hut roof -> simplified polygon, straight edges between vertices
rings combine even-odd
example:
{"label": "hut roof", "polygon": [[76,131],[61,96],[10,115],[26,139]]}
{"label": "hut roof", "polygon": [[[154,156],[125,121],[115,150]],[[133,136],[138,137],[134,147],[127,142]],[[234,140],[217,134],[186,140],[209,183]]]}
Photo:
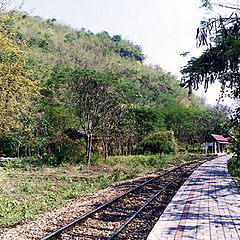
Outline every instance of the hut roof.
{"label": "hut roof", "polygon": [[65,135],[66,134],[73,140],[79,139],[85,136],[86,136],[86,132],[82,129],[72,129],[70,128],[64,131]]}
{"label": "hut roof", "polygon": [[230,144],[230,141],[229,140],[231,139],[227,138],[223,137],[225,136],[215,134],[211,134],[211,135],[218,143],[225,144]]}

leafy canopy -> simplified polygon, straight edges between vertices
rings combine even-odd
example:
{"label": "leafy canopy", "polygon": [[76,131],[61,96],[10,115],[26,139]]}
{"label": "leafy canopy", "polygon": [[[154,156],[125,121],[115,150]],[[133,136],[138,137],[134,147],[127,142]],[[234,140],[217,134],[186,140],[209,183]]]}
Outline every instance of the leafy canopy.
{"label": "leafy canopy", "polygon": [[0,19],[0,46],[1,44],[0,53],[0,94],[1,98],[0,105],[0,136],[2,132],[15,127],[19,127],[20,123],[19,120],[22,114],[26,113],[29,106],[31,102],[31,98],[34,92],[37,93],[36,82],[30,79],[32,72],[26,68],[27,61],[26,58],[26,52],[23,48],[25,43],[17,39],[17,33],[13,27],[13,19],[7,14],[1,12]]}

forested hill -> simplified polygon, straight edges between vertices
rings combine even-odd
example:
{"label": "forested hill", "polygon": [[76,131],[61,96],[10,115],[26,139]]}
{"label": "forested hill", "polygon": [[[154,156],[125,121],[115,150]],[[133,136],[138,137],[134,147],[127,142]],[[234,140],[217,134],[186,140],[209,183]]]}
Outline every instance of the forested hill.
{"label": "forested hill", "polygon": [[[159,66],[148,66],[144,64],[145,57],[141,47],[117,35],[110,36],[107,32],[103,32],[95,34],[82,28],[77,30],[57,23],[56,19],[43,20],[39,17],[33,17],[20,13],[14,14],[12,20],[3,22],[7,28],[13,28],[18,31],[14,34],[15,41],[25,42],[26,68],[32,73],[30,79],[38,79],[40,90],[38,96],[31,98],[28,107],[28,114],[19,114],[7,122],[1,123],[2,128],[0,134],[3,152],[8,155],[28,155],[51,156],[61,162],[66,160],[79,161],[79,157],[84,151],[85,146],[100,154],[128,154],[150,152],[155,153],[177,151],[178,144],[182,150],[188,144],[194,149],[196,143],[200,145],[206,135],[213,132],[223,134],[228,131],[226,126],[227,118],[226,109],[211,109],[205,105],[195,96],[188,97],[186,90],[179,86],[179,81],[169,73],[164,72]],[[65,134],[68,129],[84,129],[89,138],[85,143],[83,138],[78,142]],[[162,142],[169,141],[169,145],[155,148],[150,142],[154,142],[156,138]],[[90,138],[94,136],[102,140],[95,142]],[[18,121],[18,127],[14,128],[13,121]]]}
{"label": "forested hill", "polygon": [[[85,69],[90,69],[102,72],[112,72],[121,74],[125,79],[133,84],[136,90],[139,91],[144,98],[145,104],[163,104],[166,102],[166,94],[171,96],[171,104],[181,103],[185,106],[190,106],[190,101],[185,90],[179,87],[179,83],[170,73],[164,73],[162,69],[158,66],[147,66],[143,64],[145,57],[140,46],[134,44],[127,40],[122,39],[121,35],[116,35],[110,36],[107,32],[103,32],[95,34],[82,28],[81,30],[75,30],[69,27],[57,23],[55,19],[43,20],[39,17],[31,17],[24,15],[20,15],[19,26],[23,39],[27,39],[28,45],[30,48],[30,55],[29,62],[36,67],[45,73],[53,67],[57,65],[74,68],[79,67]],[[169,98],[167,101],[169,103]]]}

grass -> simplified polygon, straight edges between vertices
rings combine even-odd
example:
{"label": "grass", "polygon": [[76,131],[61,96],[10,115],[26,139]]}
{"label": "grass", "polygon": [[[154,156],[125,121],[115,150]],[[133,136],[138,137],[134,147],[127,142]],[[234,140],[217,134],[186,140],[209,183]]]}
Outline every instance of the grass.
{"label": "grass", "polygon": [[57,208],[64,204],[87,194],[95,192],[108,186],[126,179],[132,178],[175,165],[177,163],[188,161],[199,157],[195,155],[189,155],[179,154],[177,155],[147,155],[110,157],[106,159],[94,156],[92,166],[88,167],[84,165],[73,165],[49,166],[41,164],[38,159],[14,159],[2,161],[0,163],[0,228],[11,227],[50,210]]}
{"label": "grass", "polygon": [[164,154],[160,155],[139,155],[133,156],[135,155],[125,156],[109,157],[105,160],[106,159],[100,159],[98,163],[99,164],[103,166],[108,166],[112,168],[116,172],[120,172],[121,177],[120,175],[119,179],[122,180],[135,177],[146,174],[147,173],[159,170],[175,165],[177,163],[185,162],[191,160],[195,159],[193,158],[198,158],[197,155],[181,154],[169,154],[165,155]]}

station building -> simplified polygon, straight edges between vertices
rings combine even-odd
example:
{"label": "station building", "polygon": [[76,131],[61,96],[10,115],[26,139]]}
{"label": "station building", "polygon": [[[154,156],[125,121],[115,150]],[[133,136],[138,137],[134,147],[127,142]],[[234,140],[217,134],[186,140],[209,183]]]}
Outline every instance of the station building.
{"label": "station building", "polygon": [[203,143],[204,149],[205,154],[217,154],[219,155],[227,153],[227,151],[228,151],[231,139],[230,137],[225,137],[221,135],[214,134],[210,134],[212,135],[207,136],[206,141]]}

